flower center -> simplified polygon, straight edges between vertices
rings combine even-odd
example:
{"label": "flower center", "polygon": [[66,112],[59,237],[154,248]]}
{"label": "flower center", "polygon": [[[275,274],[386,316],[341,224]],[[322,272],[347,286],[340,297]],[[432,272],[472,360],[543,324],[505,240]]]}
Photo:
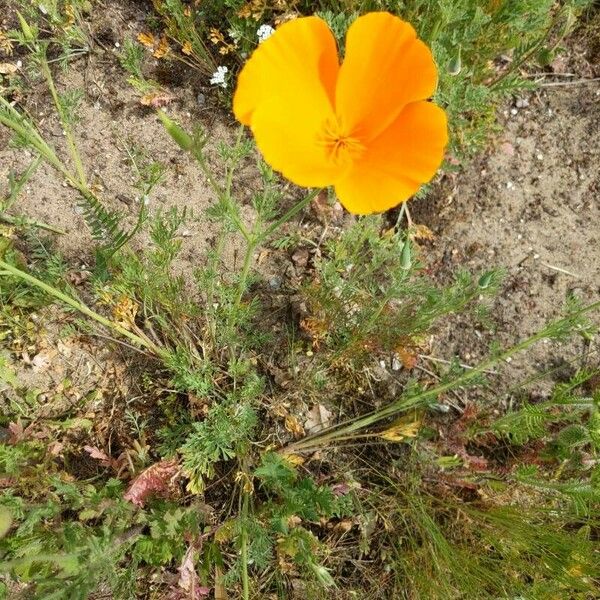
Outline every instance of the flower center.
{"label": "flower center", "polygon": [[359,139],[345,132],[337,119],[328,119],[324,122],[321,134],[319,137],[319,143],[323,145],[330,160],[337,166],[345,166],[357,160],[363,153],[365,148]]}

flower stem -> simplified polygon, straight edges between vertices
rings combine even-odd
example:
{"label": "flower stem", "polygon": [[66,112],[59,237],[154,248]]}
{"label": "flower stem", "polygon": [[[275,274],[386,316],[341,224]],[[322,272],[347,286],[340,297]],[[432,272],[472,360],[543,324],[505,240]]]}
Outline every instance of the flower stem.
{"label": "flower stem", "polygon": [[70,156],[73,161],[81,188],[88,190],[87,182],[84,168],[72,133],[70,125],[66,116],[53,79],[47,60],[45,49],[40,60],[40,65],[58,113],[65,135]]}
{"label": "flower stem", "polygon": [[282,225],[287,222],[311,203],[321,190],[320,188],[314,190],[296,204],[282,216],[266,228],[263,232],[259,234],[256,241],[257,245],[264,241]]}
{"label": "flower stem", "polygon": [[249,495],[248,491],[242,490],[241,527],[240,552],[242,591],[243,600],[249,600],[250,597],[249,592],[248,557],[248,537],[247,526]]}

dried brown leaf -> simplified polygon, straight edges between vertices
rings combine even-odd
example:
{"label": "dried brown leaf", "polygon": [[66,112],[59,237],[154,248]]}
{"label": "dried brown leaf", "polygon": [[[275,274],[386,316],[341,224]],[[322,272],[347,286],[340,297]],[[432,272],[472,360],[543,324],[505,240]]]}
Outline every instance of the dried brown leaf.
{"label": "dried brown leaf", "polygon": [[435,234],[426,225],[418,224],[414,224],[411,229],[410,236],[411,240],[422,240],[431,241],[435,239]]}
{"label": "dried brown leaf", "polygon": [[15,64],[9,63],[0,63],[0,75],[11,75],[15,73],[18,69],[18,68]]}
{"label": "dried brown leaf", "polygon": [[417,363],[418,357],[417,353],[410,349],[403,347],[397,348],[396,352],[401,363],[403,367],[409,370],[413,369]]}
{"label": "dried brown leaf", "polygon": [[184,557],[178,570],[180,574],[178,582],[178,587],[185,592],[184,598],[187,600],[198,600],[206,597],[210,594],[210,589],[201,585],[199,576],[198,576],[195,565],[197,558],[197,550],[192,544],[188,549]]}
{"label": "dried brown leaf", "polygon": [[96,447],[87,445],[82,448],[90,455],[91,458],[98,460],[105,466],[111,466],[113,460],[106,453]]}
{"label": "dried brown leaf", "polygon": [[305,427],[308,432],[312,434],[328,427],[331,423],[333,413],[325,408],[322,404],[316,404],[308,413],[308,417],[305,422]]}

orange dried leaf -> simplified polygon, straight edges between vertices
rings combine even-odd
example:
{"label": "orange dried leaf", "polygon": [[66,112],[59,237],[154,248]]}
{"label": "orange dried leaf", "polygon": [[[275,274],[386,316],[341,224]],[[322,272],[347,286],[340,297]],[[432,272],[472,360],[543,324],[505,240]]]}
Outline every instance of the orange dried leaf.
{"label": "orange dried leaf", "polygon": [[305,458],[299,455],[293,454],[285,454],[281,456],[283,457],[283,459],[293,467],[301,465],[305,462]]}
{"label": "orange dried leaf", "polygon": [[290,432],[293,436],[298,438],[303,436],[305,432],[303,427],[295,416],[288,414],[285,418],[285,426],[286,430]]}
{"label": "orange dried leaf", "polygon": [[66,6],[65,4],[65,19],[64,26],[67,27],[71,27],[75,22],[75,12],[73,7],[71,4],[67,4]]}
{"label": "orange dried leaf", "polygon": [[300,328],[311,337],[314,349],[319,349],[321,342],[325,339],[328,329],[329,329],[327,321],[314,317],[309,317],[300,321]]}
{"label": "orange dried leaf", "polygon": [[409,370],[413,369],[416,365],[418,360],[418,356],[415,352],[410,349],[403,347],[397,348],[396,352],[404,368]]}
{"label": "orange dried leaf", "polygon": [[135,326],[135,318],[139,308],[138,304],[128,297],[126,296],[122,296],[117,304],[113,308],[113,317],[117,324],[125,328],[130,329]]}
{"label": "orange dried leaf", "polygon": [[422,425],[422,420],[420,416],[411,415],[397,420],[393,425],[384,431],[379,433],[378,436],[386,440],[394,442],[401,442],[416,437]]}
{"label": "orange dried leaf", "polygon": [[142,105],[154,108],[158,108],[163,107],[171,103],[175,98],[173,95],[163,92],[154,91],[146,94],[140,98],[140,102]]}
{"label": "orange dried leaf", "polygon": [[413,240],[422,240],[431,241],[435,239],[434,233],[425,225],[419,224],[415,224],[412,228],[410,234],[410,238]]}
{"label": "orange dried leaf", "polygon": [[158,59],[162,58],[170,51],[170,47],[166,36],[162,35],[156,48],[153,53],[153,56]]}
{"label": "orange dried leaf", "polygon": [[143,32],[138,34],[137,38],[138,42],[148,48],[154,49],[155,43],[155,36],[151,33],[143,33]]}
{"label": "orange dried leaf", "polygon": [[209,34],[209,38],[212,43],[216,45],[220,43],[224,44],[225,40],[224,36],[219,30],[215,28],[211,28]]}
{"label": "orange dried leaf", "polygon": [[191,55],[193,51],[192,44],[188,41],[186,41],[183,45],[181,50],[183,54],[187,55]]}

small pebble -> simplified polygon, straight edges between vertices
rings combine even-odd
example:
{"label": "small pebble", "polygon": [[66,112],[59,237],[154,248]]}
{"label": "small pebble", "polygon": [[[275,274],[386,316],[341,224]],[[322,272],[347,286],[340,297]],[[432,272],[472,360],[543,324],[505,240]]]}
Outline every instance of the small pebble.
{"label": "small pebble", "polygon": [[273,276],[269,281],[269,285],[273,290],[277,290],[281,288],[282,282],[281,278],[276,276]]}
{"label": "small pebble", "polygon": [[518,109],[516,108],[512,108],[510,112],[512,116],[513,115],[514,116],[518,114]]}
{"label": "small pebble", "polygon": [[512,181],[508,181],[506,184],[506,188],[509,189],[513,189],[514,187],[514,183]]}
{"label": "small pebble", "polygon": [[200,93],[197,94],[197,103],[199,106],[203,106],[204,105],[206,101],[206,97],[205,94],[200,92]]}

